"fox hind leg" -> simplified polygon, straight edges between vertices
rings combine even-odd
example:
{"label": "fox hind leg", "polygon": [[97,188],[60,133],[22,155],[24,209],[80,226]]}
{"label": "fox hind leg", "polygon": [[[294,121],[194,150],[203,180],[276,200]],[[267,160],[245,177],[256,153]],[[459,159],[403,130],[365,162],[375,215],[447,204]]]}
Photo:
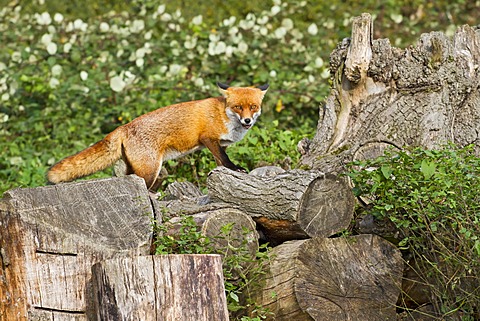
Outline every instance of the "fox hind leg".
{"label": "fox hind leg", "polygon": [[126,165],[126,174],[135,174],[140,177],[142,177],[145,181],[147,188],[152,191],[156,191],[160,185],[157,181],[162,165],[162,157],[152,157],[152,155],[131,155],[125,154],[124,158]]}

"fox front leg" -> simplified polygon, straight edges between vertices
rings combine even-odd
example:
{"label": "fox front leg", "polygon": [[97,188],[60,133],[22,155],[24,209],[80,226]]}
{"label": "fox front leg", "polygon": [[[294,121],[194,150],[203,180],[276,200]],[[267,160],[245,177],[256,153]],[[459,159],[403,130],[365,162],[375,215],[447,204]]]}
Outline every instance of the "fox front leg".
{"label": "fox front leg", "polygon": [[225,151],[225,148],[221,146],[219,142],[215,140],[209,139],[205,139],[201,140],[201,143],[210,150],[214,157],[218,166],[223,166],[235,171],[243,172],[247,171],[243,168],[234,164],[229,158]]}

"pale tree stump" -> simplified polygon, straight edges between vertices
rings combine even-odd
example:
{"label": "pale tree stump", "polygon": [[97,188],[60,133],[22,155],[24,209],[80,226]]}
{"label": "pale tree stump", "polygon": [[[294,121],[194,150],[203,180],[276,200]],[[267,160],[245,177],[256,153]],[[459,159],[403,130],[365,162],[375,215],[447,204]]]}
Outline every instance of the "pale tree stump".
{"label": "pale tree stump", "polygon": [[396,320],[395,304],[400,293],[403,265],[400,250],[385,240],[375,235],[361,235],[347,238],[317,238],[287,242],[273,249],[272,260],[267,268],[265,283],[259,291],[256,303],[268,308],[274,315],[276,320],[312,321],[310,320],[329,321],[360,320],[377,321]]}
{"label": "pale tree stump", "polygon": [[90,290],[91,266],[100,260],[114,256],[134,253],[144,255],[148,254],[152,235],[151,231],[152,209],[147,190],[143,179],[133,176],[123,178],[85,181],[38,188],[16,189],[6,192],[0,203],[0,247],[1,251],[0,290],[0,320],[85,320],[92,318]]}
{"label": "pale tree stump", "polygon": [[292,170],[276,175],[256,176],[230,170],[224,167],[220,167],[213,170],[209,175],[207,182],[210,198],[214,201],[222,201],[243,211],[252,217],[259,224],[271,243],[279,243],[288,240],[318,236],[327,237],[335,234],[348,227],[353,216],[355,198],[345,179],[315,171]]}
{"label": "pale tree stump", "polygon": [[378,157],[387,148],[399,149],[408,146],[420,146],[426,148],[437,148],[450,141],[462,146],[473,144],[480,156],[480,31],[466,25],[458,28],[452,39],[440,32],[423,33],[416,45],[403,49],[392,47],[388,39],[372,39],[372,18],[368,13],[353,20],[351,39],[344,40],[330,56],[330,62],[333,84],[325,105],[320,111],[316,134],[311,143],[306,140],[299,145],[304,153],[300,163],[328,173],[343,172],[347,162]]}
{"label": "pale tree stump", "polygon": [[217,255],[159,255],[157,256],[147,256],[115,258],[97,263],[93,268],[94,290],[96,297],[97,320],[114,321],[174,320],[193,321],[229,320],[223,280],[221,256]]}

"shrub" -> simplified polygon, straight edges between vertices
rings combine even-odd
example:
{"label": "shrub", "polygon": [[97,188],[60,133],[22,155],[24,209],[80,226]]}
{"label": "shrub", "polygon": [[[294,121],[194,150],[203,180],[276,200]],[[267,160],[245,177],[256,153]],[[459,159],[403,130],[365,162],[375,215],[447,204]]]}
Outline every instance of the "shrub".
{"label": "shrub", "polygon": [[354,191],[357,196],[364,197],[370,201],[366,211],[378,218],[391,220],[401,232],[403,237],[399,243],[400,248],[406,251],[407,264],[410,258],[416,262],[415,271],[424,283],[428,285],[436,312],[443,318],[464,316],[464,320],[472,320],[478,317],[480,296],[480,159],[475,155],[473,146],[461,148],[450,145],[438,150],[426,150],[419,148],[404,151],[388,152],[378,159],[351,163],[349,175],[354,183]]}

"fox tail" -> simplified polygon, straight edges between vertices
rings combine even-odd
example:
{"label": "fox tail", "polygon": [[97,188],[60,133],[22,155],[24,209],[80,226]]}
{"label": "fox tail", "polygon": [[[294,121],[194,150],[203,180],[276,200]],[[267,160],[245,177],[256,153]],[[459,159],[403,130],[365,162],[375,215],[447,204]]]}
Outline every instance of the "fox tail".
{"label": "fox tail", "polygon": [[78,178],[83,177],[104,169],[110,166],[122,157],[122,147],[123,139],[125,136],[123,127],[119,127],[108,135],[102,140],[79,152],[60,161],[50,168],[47,175],[48,182],[55,184],[63,182],[68,182]]}

